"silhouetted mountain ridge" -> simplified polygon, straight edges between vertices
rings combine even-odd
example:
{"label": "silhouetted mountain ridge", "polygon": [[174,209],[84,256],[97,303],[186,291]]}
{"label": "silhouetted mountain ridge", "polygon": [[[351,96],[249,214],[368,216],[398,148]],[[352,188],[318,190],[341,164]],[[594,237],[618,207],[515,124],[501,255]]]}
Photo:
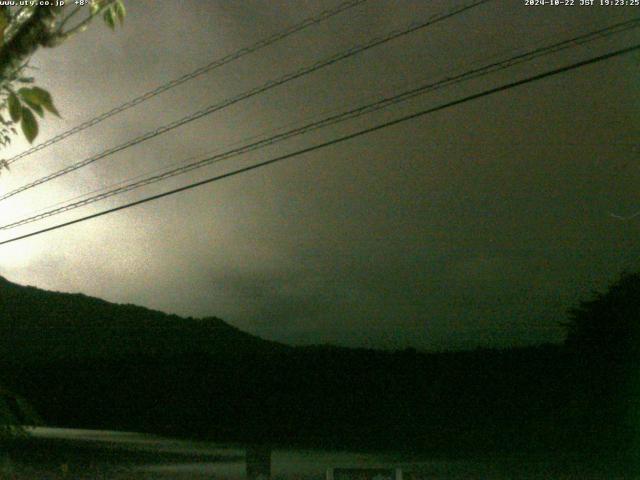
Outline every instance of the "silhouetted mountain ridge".
{"label": "silhouetted mountain ridge", "polygon": [[276,350],[285,346],[255,337],[236,328],[215,317],[209,317],[201,319],[186,318],[130,304],[118,304],[77,293],[64,293],[44,290],[35,287],[17,285],[0,276],[0,352],[10,353],[12,358],[29,357],[32,361],[34,356],[52,360],[58,358],[108,357],[113,358],[133,355],[152,356],[168,356],[203,353],[218,355],[227,352]]}
{"label": "silhouetted mountain ridge", "polygon": [[[410,348],[398,352],[330,346],[290,347],[251,336],[216,318],[194,320],[130,305],[119,305],[78,294],[66,294],[17,285],[0,277],[0,383],[28,400],[48,424],[56,426],[134,430],[243,442],[388,449],[405,448],[438,453],[538,451],[542,452],[639,451],[630,447],[636,431],[627,412],[637,370],[637,348],[626,348],[630,342],[612,342],[609,338],[636,338],[640,308],[640,275],[628,276],[594,301],[583,302],[571,319],[572,340],[568,346],[559,345],[435,353],[423,353]],[[625,335],[620,335],[619,326],[626,326]]]}

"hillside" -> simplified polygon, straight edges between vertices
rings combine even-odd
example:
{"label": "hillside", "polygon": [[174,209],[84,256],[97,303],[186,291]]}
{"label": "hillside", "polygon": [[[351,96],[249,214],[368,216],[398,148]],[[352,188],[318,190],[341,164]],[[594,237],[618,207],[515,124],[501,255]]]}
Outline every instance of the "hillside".
{"label": "hillside", "polygon": [[47,291],[33,287],[19,286],[0,276],[0,353],[6,358],[53,361],[67,359],[106,358],[112,359],[136,356],[169,356],[189,354],[213,354],[275,351],[286,347],[280,344],[263,340],[241,331],[214,317],[201,319],[185,318],[129,304],[122,305],[83,295]]}
{"label": "hillside", "polygon": [[[560,345],[542,345],[537,347],[438,353],[426,353],[408,349],[396,352],[328,346],[292,347],[256,338],[215,318],[199,319],[183,318],[131,305],[119,305],[82,295],[53,292],[17,285],[0,277],[0,384],[25,397],[50,426],[142,431],[219,440],[308,446],[390,449],[406,448],[447,455],[468,452],[558,451],[567,450],[586,451],[602,443],[617,446],[627,434],[608,419],[617,417],[608,409],[618,401],[583,374],[585,360]],[[598,435],[577,435],[586,429],[599,430]]]}

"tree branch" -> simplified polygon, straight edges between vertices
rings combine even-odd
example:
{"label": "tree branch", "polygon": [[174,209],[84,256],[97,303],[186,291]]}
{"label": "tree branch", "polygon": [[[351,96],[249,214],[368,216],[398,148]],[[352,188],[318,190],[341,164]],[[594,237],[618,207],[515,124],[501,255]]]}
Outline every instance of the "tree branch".
{"label": "tree branch", "polygon": [[0,49],[0,81],[4,82],[13,77],[17,69],[41,46],[49,46],[54,34],[52,26],[55,20],[55,16],[60,7],[34,7],[21,13],[23,18],[16,20],[17,26],[7,35],[6,40]]}

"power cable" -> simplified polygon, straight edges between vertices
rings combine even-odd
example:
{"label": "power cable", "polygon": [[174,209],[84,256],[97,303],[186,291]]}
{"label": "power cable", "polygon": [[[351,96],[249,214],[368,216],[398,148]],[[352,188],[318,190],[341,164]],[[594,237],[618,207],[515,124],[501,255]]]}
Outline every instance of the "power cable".
{"label": "power cable", "polygon": [[[157,174],[171,168],[184,165],[200,157],[209,156],[221,152],[225,148],[232,147],[284,131],[288,128],[295,126],[298,122],[290,122],[277,128],[248,137],[200,154],[191,156],[178,162],[174,162],[170,165],[127,178],[110,184],[40,208],[28,213],[30,217],[56,208],[98,193],[105,192],[133,181]],[[638,26],[640,19],[636,19],[625,22],[619,23],[587,34],[575,36],[570,39],[554,45],[555,49],[545,53],[554,53],[561,50],[563,43],[567,48],[572,41],[577,46],[599,38],[604,38]],[[469,62],[469,67],[498,58],[505,53],[513,53],[514,49],[501,49],[500,53],[495,53],[480,59]],[[332,108],[305,118],[309,120],[319,118],[326,114],[339,112],[340,108]],[[356,92],[360,100],[372,100],[375,96],[370,94],[360,95]],[[615,142],[608,145],[619,145],[632,146],[636,143]],[[561,145],[581,145],[584,143],[572,143],[562,142]],[[520,56],[530,55],[538,51],[528,51],[524,52]],[[451,68],[446,71],[447,76],[456,70]],[[552,47],[545,47],[539,50],[547,50]],[[518,56],[514,56],[509,58],[515,60]],[[419,82],[412,81],[415,86]],[[527,62],[530,58],[523,58]],[[523,46],[521,41],[519,49]]]}
{"label": "power cable", "polygon": [[351,0],[340,4],[332,9],[325,10],[263,40],[213,61],[190,72],[157,87],[114,108],[84,122],[41,143],[32,147],[25,151],[8,159],[7,164],[11,164],[18,160],[57,143],[90,127],[94,126],[111,117],[127,110],[164,92],[211,71],[275,43],[311,26],[315,25],[340,13],[364,3],[369,0]]}
{"label": "power cable", "polygon": [[628,47],[562,67],[493,88],[430,108],[370,127],[306,148],[216,176],[181,187],[83,217],[42,229],[34,232],[1,241],[0,246],[62,228],[152,201],[200,186],[244,173],[291,158],[318,150],[396,125],[433,113],[474,100],[563,73],[619,56],[640,50],[640,44]]}
{"label": "power cable", "polygon": [[[130,183],[121,182],[118,187],[75,202],[69,201],[63,206],[46,210],[23,219],[0,226],[0,230],[6,230],[44,219],[65,212],[148,185],[215,163],[250,152],[305,133],[368,114],[437,89],[449,86],[500,70],[553,53],[600,38],[613,32],[618,33],[640,25],[640,18],[635,20],[618,24],[527,52],[452,76],[408,90],[390,97],[383,98],[348,111],[326,117],[322,119],[258,141],[251,143],[190,163],[185,164],[167,171],[138,180],[139,176]],[[188,161],[197,158],[192,156]]]}
{"label": "power cable", "polygon": [[491,0],[477,0],[469,4],[450,10],[443,14],[437,14],[424,21],[412,24],[408,27],[399,30],[395,30],[381,37],[376,38],[364,44],[355,46],[325,59],[285,75],[275,80],[271,80],[260,86],[194,113],[144,134],[124,143],[38,179],[0,196],[0,202],[13,196],[93,163],[112,154],[116,153],[153,138],[239,102],[306,75],[389,41],[398,38],[457,15],[482,4],[486,3]]}

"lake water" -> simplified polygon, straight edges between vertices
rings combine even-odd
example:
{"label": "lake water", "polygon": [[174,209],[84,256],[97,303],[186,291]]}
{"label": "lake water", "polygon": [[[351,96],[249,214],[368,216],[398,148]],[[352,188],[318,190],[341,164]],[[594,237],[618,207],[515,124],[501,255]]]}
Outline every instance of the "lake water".
{"label": "lake water", "polygon": [[[180,440],[136,433],[72,429],[36,428],[31,430],[31,438],[26,447],[4,456],[0,464],[0,478],[23,479],[151,479],[235,479],[246,478],[245,447],[236,445]],[[631,478],[616,474],[609,468],[587,467],[571,459],[562,461],[527,457],[443,460],[418,458],[397,454],[378,454],[336,451],[285,449],[274,449],[271,455],[271,470],[273,479],[324,479],[328,468],[401,468],[404,480],[493,478],[498,479],[522,478],[527,479],[576,479]]]}

